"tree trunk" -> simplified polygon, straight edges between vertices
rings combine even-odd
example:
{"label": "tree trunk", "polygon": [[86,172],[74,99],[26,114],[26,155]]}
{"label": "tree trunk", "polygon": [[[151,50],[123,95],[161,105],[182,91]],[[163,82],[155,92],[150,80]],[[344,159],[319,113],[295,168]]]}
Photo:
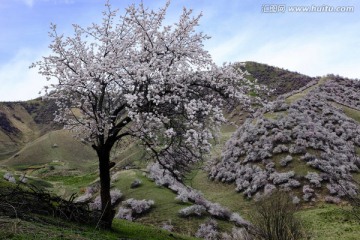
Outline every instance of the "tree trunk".
{"label": "tree trunk", "polygon": [[103,146],[98,149],[97,152],[99,160],[100,181],[101,187],[101,198],[102,208],[101,227],[108,229],[110,229],[112,224],[112,221],[115,215],[115,211],[112,206],[111,204],[110,187],[110,169],[109,165],[110,161],[110,149],[112,148],[107,149],[107,148]]}

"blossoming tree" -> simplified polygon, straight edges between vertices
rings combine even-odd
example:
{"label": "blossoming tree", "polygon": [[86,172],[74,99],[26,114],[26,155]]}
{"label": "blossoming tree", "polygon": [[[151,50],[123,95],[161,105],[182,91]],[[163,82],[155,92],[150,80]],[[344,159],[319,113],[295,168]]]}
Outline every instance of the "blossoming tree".
{"label": "blossoming tree", "polygon": [[146,9],[142,4],[129,6],[121,16],[107,3],[102,22],[85,28],[74,24],[74,36],[65,37],[57,32],[56,25],[52,25],[50,35],[52,42],[49,47],[53,53],[32,65],[39,68],[40,73],[50,79],[56,79],[56,83],[47,87],[47,97],[55,99],[59,108],[56,114],[55,120],[64,124],[66,128],[74,131],[76,136],[91,143],[98,156],[100,175],[102,208],[103,214],[102,221],[105,227],[110,227],[114,214],[110,200],[110,152],[116,142],[131,137],[142,143],[163,168],[167,169],[175,176],[180,179],[183,172],[193,162],[209,151],[211,145],[210,141],[224,120],[222,110],[225,104],[237,102],[249,103],[246,91],[255,86],[243,77],[243,73],[232,65],[215,66],[208,52],[203,47],[203,41],[210,37],[195,31],[201,15],[193,16],[192,11],[184,9],[177,23],[169,26],[164,24],[165,15],[170,2],[156,12]]}

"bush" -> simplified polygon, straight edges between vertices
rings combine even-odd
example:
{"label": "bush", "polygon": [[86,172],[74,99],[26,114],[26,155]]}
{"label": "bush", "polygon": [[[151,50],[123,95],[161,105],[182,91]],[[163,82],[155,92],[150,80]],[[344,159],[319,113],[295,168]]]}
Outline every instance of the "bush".
{"label": "bush", "polygon": [[205,223],[200,225],[197,232],[196,232],[195,236],[201,238],[208,240],[215,240],[219,239],[219,235],[217,223],[215,220],[210,220]]}
{"label": "bush", "polygon": [[131,198],[123,202],[124,206],[119,208],[118,212],[115,216],[115,218],[118,218],[127,220],[131,221],[143,214],[147,212],[153,206],[154,202],[153,200],[148,200],[142,199],[144,200],[138,200]]}
{"label": "bush", "polygon": [[[111,201],[111,205],[115,205],[121,198],[123,195],[120,190],[116,189],[114,189],[110,191]],[[93,202],[89,203],[89,208],[92,210],[101,210],[101,197],[100,195],[96,197]],[[91,195],[90,191],[89,193],[85,193],[85,195],[79,197],[79,198],[84,196],[85,199],[87,194]],[[89,196],[89,200],[91,197],[92,196]],[[79,199],[76,200],[79,202]]]}
{"label": "bush", "polygon": [[187,207],[180,210],[179,212],[180,216],[184,217],[193,216],[202,216],[205,212],[206,214],[206,208],[204,206],[200,205],[193,205],[188,207]]}
{"label": "bush", "polygon": [[8,172],[6,172],[3,177],[4,179],[12,183],[16,183],[15,177],[10,173]]}
{"label": "bush", "polygon": [[249,234],[247,230],[244,228],[240,228],[234,227],[231,232],[232,233],[222,233],[221,235],[221,239],[224,240],[252,240],[255,238],[250,234]]}
{"label": "bush", "polygon": [[141,183],[142,184],[141,180],[137,179],[135,179],[131,184],[131,188],[135,188],[140,187]]}
{"label": "bush", "polygon": [[171,220],[167,221],[166,221],[162,223],[161,228],[168,231],[172,232],[174,230],[174,226],[172,225]]}
{"label": "bush", "polygon": [[154,204],[154,201],[152,200],[148,200],[142,199],[144,200],[138,200],[131,198],[124,202],[126,206],[130,208],[133,212],[133,213],[140,214],[147,212]]}
{"label": "bush", "polygon": [[300,239],[304,236],[301,222],[296,218],[294,214],[296,210],[296,206],[292,202],[292,198],[285,193],[280,191],[275,191],[270,195],[265,196],[258,201],[254,203],[255,205],[254,211],[251,217],[253,225],[253,231],[257,238],[261,239],[272,240],[293,240]]}

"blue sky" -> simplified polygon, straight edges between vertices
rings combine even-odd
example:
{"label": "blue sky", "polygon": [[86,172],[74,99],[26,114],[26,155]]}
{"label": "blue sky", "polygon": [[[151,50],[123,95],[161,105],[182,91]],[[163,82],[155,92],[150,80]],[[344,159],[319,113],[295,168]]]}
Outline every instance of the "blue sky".
{"label": "blue sky", "polygon": [[[303,73],[312,76],[321,76],[329,73],[333,73],[352,78],[360,78],[360,1],[352,0],[334,0],[330,1],[320,0],[225,0],[172,0],[168,13],[167,22],[172,23],[179,15],[183,6],[194,9],[195,14],[204,12],[198,29],[213,37],[205,43],[205,47],[212,55],[215,62],[219,64],[223,62],[254,61],[268,64]],[[44,56],[50,54],[48,47],[50,40],[48,36],[49,27],[51,22],[57,24],[58,30],[66,35],[72,34],[72,28],[71,24],[75,23],[86,26],[93,22],[98,22],[104,9],[105,0],[0,0],[0,101],[28,100],[39,96],[38,93],[46,83],[45,79],[37,74],[36,69],[29,69],[28,65]],[[289,12],[292,6],[313,7],[327,6],[331,7],[344,6],[353,6],[353,12]],[[138,0],[111,0],[112,6],[122,12],[128,4],[141,2]],[[157,9],[165,4],[165,0],[143,0],[144,4],[150,8]],[[268,13],[270,4],[286,4],[284,12]]]}

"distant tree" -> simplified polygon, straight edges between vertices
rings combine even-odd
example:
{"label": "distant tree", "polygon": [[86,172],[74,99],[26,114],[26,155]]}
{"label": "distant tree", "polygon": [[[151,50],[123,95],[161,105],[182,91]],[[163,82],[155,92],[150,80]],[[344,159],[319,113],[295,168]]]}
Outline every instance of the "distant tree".
{"label": "distant tree", "polygon": [[189,164],[201,158],[204,153],[208,153],[211,146],[209,142],[224,119],[222,111],[225,104],[237,102],[249,103],[246,92],[255,85],[245,79],[241,71],[232,65],[224,64],[221,68],[214,64],[209,53],[203,47],[203,41],[210,37],[195,31],[201,15],[193,17],[192,10],[184,9],[177,23],[171,26],[165,25],[164,20],[169,3],[165,6],[157,11],[150,11],[141,4],[129,6],[121,17],[107,2],[102,21],[85,28],[74,24],[74,36],[67,37],[57,32],[56,25],[52,24],[50,35],[52,42],[49,47],[53,53],[32,65],[39,68],[40,73],[50,79],[56,79],[56,83],[47,87],[47,97],[55,99],[59,108],[55,120],[64,124],[67,129],[72,129],[80,139],[90,142],[98,155],[101,185],[102,221],[105,227],[110,228],[115,212],[111,206],[110,187],[110,152],[116,142],[131,137],[139,140],[161,165],[180,179],[182,170],[187,169]]}

